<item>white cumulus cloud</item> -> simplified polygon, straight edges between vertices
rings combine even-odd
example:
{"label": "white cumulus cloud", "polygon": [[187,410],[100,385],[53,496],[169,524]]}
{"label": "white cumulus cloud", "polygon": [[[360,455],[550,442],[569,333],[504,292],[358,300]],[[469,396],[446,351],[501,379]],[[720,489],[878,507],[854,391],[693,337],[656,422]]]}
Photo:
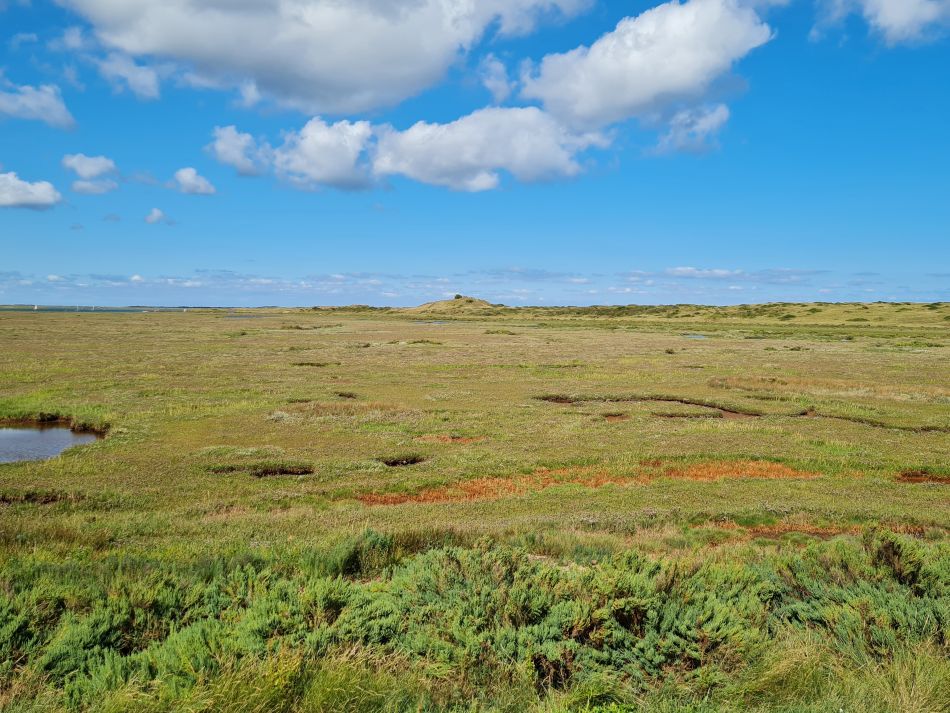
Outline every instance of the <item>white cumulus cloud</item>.
{"label": "white cumulus cloud", "polygon": [[20,179],[16,173],[12,172],[0,173],[0,207],[22,207],[38,209],[49,208],[60,202],[61,196],[52,184],[46,181],[30,182]]}
{"label": "white cumulus cloud", "polygon": [[300,186],[328,185],[340,188],[358,188],[366,186],[370,179],[368,167],[361,159],[373,134],[373,127],[366,121],[340,121],[331,125],[318,118],[313,118],[298,132],[291,132],[286,136],[284,144],[274,151],[274,167],[277,174]]}
{"label": "white cumulus cloud", "polygon": [[64,167],[73,171],[82,179],[94,179],[106,174],[113,173],[117,170],[116,165],[113,160],[105,156],[88,156],[79,152],[78,154],[68,154],[63,157],[62,164]]}
{"label": "white cumulus cloud", "polygon": [[607,141],[598,134],[579,134],[568,130],[546,113],[535,107],[521,108],[491,108],[479,110],[448,124],[418,123],[402,132],[387,128],[381,129],[374,164],[374,171],[380,175],[401,175],[423,182],[468,191],[490,190],[498,186],[502,170],[524,181],[577,175],[581,168],[576,159],[577,153],[591,146],[603,146]]}
{"label": "white cumulus cloud", "polygon": [[568,52],[545,56],[536,71],[525,77],[524,97],[541,101],[549,112],[566,122],[582,126],[600,126],[657,112],[677,101],[697,101],[716,79],[730,70],[733,64],[755,48],[771,40],[772,32],[751,7],[736,0],[672,0],[636,16],[622,19],[614,30],[604,35],[589,47],[582,46]]}
{"label": "white cumulus cloud", "polygon": [[232,125],[223,127],[215,127],[213,134],[213,141],[206,149],[221,163],[231,166],[237,170],[239,174],[247,176],[260,174],[264,169],[268,160],[267,152],[261,148],[251,134],[239,132],[236,127]]}
{"label": "white cumulus cloud", "polygon": [[272,0],[231,2],[196,0],[60,0],[92,23],[100,43],[122,55],[165,59],[178,62],[203,77],[237,88],[252,81],[256,91],[277,101],[313,113],[342,114],[393,105],[437,83],[451,64],[495,26],[501,35],[531,32],[540,17],[550,14],[573,15],[589,6],[591,0],[347,0]]}
{"label": "white cumulus cloud", "polygon": [[195,168],[191,167],[185,167],[175,172],[174,177],[174,185],[180,192],[188,194],[209,195],[216,193],[215,187],[205,178],[198,174]]}
{"label": "white cumulus cloud", "polygon": [[0,76],[0,116],[5,115],[15,118],[42,121],[56,128],[72,128],[76,123],[64,103],[59,88],[53,85],[44,85],[36,87],[26,85],[18,86],[5,82]]}

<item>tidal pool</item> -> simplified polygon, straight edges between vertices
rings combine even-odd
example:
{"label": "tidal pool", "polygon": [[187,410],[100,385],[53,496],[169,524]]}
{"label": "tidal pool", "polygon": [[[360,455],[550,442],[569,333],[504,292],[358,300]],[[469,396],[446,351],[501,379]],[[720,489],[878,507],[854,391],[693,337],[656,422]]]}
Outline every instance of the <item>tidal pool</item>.
{"label": "tidal pool", "polygon": [[93,433],[72,431],[68,426],[60,424],[7,424],[0,427],[0,463],[7,463],[52,458],[68,448],[96,441],[100,437]]}

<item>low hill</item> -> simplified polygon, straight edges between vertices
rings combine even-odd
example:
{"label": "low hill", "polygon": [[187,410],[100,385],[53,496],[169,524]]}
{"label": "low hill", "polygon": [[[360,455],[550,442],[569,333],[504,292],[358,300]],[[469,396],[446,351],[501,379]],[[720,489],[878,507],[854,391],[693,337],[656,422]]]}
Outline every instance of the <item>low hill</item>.
{"label": "low hill", "polygon": [[499,306],[480,299],[462,295],[458,295],[453,299],[444,300],[426,303],[416,307],[410,308],[404,311],[413,313],[436,314],[456,314],[474,312],[481,312],[482,310],[493,309]]}

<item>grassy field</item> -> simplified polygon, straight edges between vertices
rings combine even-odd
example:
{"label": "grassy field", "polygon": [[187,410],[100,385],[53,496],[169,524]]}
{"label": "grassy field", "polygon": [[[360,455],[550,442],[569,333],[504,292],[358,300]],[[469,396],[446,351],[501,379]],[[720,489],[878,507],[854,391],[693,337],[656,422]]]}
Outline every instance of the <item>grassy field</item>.
{"label": "grassy field", "polygon": [[0,311],[0,419],[60,418],[107,436],[48,461],[0,465],[0,709],[7,711],[579,711],[621,713],[636,711],[950,712],[950,304],[826,304],[708,307],[510,309],[462,299],[415,310],[361,308],[104,314]]}

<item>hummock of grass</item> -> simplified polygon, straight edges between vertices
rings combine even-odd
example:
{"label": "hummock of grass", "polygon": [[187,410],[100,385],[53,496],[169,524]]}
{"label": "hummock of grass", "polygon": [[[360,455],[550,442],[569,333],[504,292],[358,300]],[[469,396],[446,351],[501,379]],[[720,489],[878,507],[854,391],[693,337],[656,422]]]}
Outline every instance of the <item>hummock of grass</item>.
{"label": "hummock of grass", "polygon": [[105,438],[47,461],[0,465],[0,709],[7,711],[467,711],[764,713],[943,712],[950,697],[950,431],[950,305],[773,305],[734,307],[512,308],[465,304],[438,316],[398,310],[262,310],[238,332],[219,312],[94,314],[0,312],[0,421],[54,419],[107,433]]}

